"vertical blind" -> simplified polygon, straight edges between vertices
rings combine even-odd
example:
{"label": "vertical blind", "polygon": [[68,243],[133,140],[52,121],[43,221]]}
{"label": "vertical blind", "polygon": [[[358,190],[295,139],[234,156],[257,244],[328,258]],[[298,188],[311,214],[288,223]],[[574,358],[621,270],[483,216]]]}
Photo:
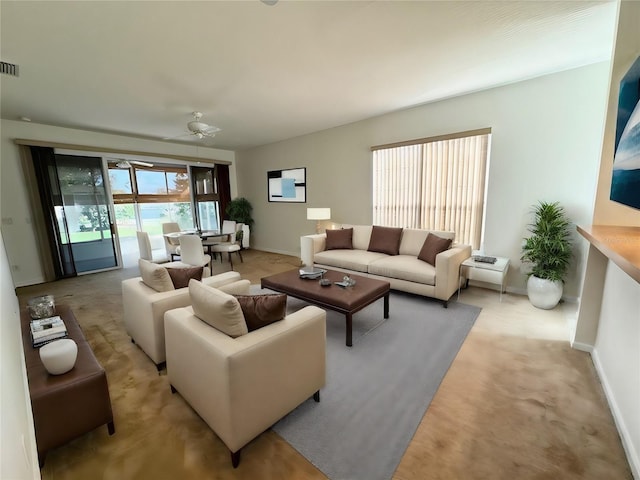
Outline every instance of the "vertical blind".
{"label": "vertical blind", "polygon": [[466,136],[455,136],[451,138],[421,141],[417,143],[377,148],[373,147],[373,223],[379,225],[453,231],[457,234],[455,242],[469,244],[476,250],[480,247],[482,230],[486,179],[486,169],[490,139],[490,132]]}

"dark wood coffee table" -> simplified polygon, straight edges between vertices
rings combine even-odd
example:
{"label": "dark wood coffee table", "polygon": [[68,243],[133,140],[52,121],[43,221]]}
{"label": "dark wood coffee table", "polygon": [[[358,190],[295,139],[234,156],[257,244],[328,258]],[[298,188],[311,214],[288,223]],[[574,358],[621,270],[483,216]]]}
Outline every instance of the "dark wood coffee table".
{"label": "dark wood coffee table", "polygon": [[[356,282],[355,286],[343,288],[335,284],[325,287],[321,286],[318,280],[300,278],[298,269],[261,278],[261,287],[280,292],[330,310],[345,314],[346,318],[346,346],[352,346],[352,315],[379,299],[384,297],[384,319],[389,318],[389,301],[390,283],[357,275],[350,275]],[[329,270],[323,276],[332,282],[341,281],[346,273]]]}

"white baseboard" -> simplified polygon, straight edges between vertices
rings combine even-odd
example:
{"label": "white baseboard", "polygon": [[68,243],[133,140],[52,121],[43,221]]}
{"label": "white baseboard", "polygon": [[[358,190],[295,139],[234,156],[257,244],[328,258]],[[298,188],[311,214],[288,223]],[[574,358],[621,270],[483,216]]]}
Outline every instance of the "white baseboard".
{"label": "white baseboard", "polygon": [[593,350],[593,346],[591,345],[578,342],[573,342],[571,345],[573,349],[586,352],[592,354]]}
{"label": "white baseboard", "polygon": [[300,253],[299,251],[295,252],[285,251],[276,249],[264,248],[260,246],[254,245],[251,249],[263,251],[271,253],[275,253],[285,255],[296,257],[300,258]]}
{"label": "white baseboard", "polygon": [[629,433],[610,386],[599,359],[596,348],[591,347],[591,353],[592,360],[601,383],[616,425],[633,475],[635,480],[640,480],[640,460],[637,453],[633,449],[633,445]]}

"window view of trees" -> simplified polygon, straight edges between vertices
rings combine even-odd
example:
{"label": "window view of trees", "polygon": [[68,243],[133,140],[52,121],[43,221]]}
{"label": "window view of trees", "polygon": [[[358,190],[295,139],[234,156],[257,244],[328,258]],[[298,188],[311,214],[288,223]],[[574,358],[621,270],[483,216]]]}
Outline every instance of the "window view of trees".
{"label": "window view of trees", "polygon": [[118,234],[121,241],[133,241],[136,237],[136,230],[141,229],[149,233],[153,248],[159,248],[162,244],[162,223],[169,222],[177,222],[183,230],[195,227],[191,204],[189,175],[186,167],[173,167],[169,166],[118,168],[114,164],[109,166],[109,178],[114,201]]}

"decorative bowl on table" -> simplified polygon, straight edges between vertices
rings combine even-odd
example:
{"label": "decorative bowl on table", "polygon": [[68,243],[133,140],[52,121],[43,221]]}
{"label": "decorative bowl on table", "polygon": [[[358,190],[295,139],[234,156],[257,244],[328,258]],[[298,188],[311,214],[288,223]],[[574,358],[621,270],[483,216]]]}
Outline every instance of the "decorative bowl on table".
{"label": "decorative bowl on table", "polygon": [[35,297],[28,300],[27,308],[32,319],[38,319],[50,317],[55,314],[55,306],[54,297],[51,295],[45,295],[43,296]]}

